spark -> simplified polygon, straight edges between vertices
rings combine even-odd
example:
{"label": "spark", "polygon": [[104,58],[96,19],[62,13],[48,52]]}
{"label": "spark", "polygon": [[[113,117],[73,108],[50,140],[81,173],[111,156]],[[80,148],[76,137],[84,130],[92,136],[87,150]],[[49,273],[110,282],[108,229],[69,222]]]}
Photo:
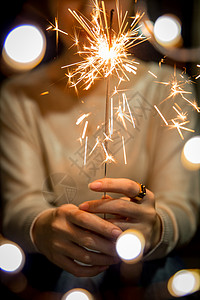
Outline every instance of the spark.
{"label": "spark", "polygon": [[[116,115],[117,113],[117,118],[121,121],[125,129],[127,130],[127,128],[126,124],[125,119],[129,121],[131,124],[132,122],[132,124],[135,129],[135,123],[131,112],[130,107],[128,103],[127,98],[125,93],[122,94],[123,102],[123,107],[122,107],[120,102],[118,108]],[[126,106],[128,110],[128,115],[126,112]]]}
{"label": "spark", "polygon": [[94,146],[89,154],[90,157],[91,155],[99,144],[100,144],[99,139],[100,138],[96,138],[96,142]]}
{"label": "spark", "polygon": [[162,119],[167,126],[169,125],[165,118],[156,105],[154,105],[154,109],[155,108]]}
{"label": "spark", "polygon": [[42,96],[50,94],[49,93],[49,91],[44,91],[46,92],[42,92],[40,95]]}
{"label": "spark", "polygon": [[[195,78],[195,79],[199,79],[200,78],[200,74],[198,74]],[[197,64],[197,67],[200,68],[200,65]]]}
{"label": "spark", "polygon": [[153,72],[149,71],[147,72],[157,79],[157,74],[156,76]]}
{"label": "spark", "polygon": [[67,35],[69,34],[64,31],[60,29],[59,30],[58,24],[58,20],[55,16],[55,25],[49,21],[49,23],[52,25],[50,26],[45,30],[48,31],[50,30],[59,32],[65,35]]}
{"label": "spark", "polygon": [[122,136],[122,142],[123,148],[124,160],[125,166],[127,164],[127,160],[126,151],[125,147],[124,136]]}
{"label": "spark", "polygon": [[183,113],[181,112],[181,108],[179,107],[177,103],[176,102],[174,106],[171,107],[175,110],[175,111],[177,114],[178,118],[179,118],[184,121],[186,118],[187,120],[187,115],[186,114],[188,113]]}
{"label": "spark", "polygon": [[85,137],[88,125],[88,121],[86,121],[84,127],[82,135],[82,139],[86,138]]}
{"label": "spark", "polygon": [[189,129],[189,128],[182,126],[188,123],[190,122],[188,121],[187,121],[180,123],[176,122],[173,118],[172,121],[173,125],[170,125],[171,128],[176,128],[178,132],[182,139],[183,140],[184,140],[183,133],[182,135],[181,129],[187,131],[192,132],[196,132],[192,129]]}
{"label": "spark", "polygon": [[115,162],[115,161],[114,157],[110,154],[108,154],[108,152],[106,148],[104,143],[102,141],[102,146],[105,153],[105,161],[104,159],[103,163],[108,163]]}
{"label": "spark", "polygon": [[88,136],[86,136],[85,143],[85,147],[84,160],[84,167],[86,165],[87,159],[87,150],[88,140]]}
{"label": "spark", "polygon": [[161,69],[162,63],[165,63],[166,56],[165,56],[162,58],[161,59],[159,62],[159,66]]}
{"label": "spark", "polygon": [[76,122],[76,125],[79,125],[83,120],[89,116],[90,116],[91,113],[87,113],[89,114],[84,114],[79,117]]}

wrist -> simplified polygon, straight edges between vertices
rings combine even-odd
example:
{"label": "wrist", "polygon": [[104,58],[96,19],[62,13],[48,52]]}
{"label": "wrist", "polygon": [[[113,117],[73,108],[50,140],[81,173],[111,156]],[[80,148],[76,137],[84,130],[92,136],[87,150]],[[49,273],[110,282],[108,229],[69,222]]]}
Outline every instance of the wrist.
{"label": "wrist", "polygon": [[156,215],[156,220],[153,228],[152,239],[151,249],[149,249],[150,251],[156,247],[160,241],[161,240],[162,232],[162,222],[160,217],[157,213]]}
{"label": "wrist", "polygon": [[40,219],[46,215],[50,211],[54,210],[54,208],[50,208],[52,209],[48,209],[43,211],[36,216],[32,222],[30,229],[30,232],[29,232],[32,243],[34,247],[37,252],[41,252],[40,251],[37,246],[36,243],[37,227],[37,225],[36,224],[40,222],[39,219]]}

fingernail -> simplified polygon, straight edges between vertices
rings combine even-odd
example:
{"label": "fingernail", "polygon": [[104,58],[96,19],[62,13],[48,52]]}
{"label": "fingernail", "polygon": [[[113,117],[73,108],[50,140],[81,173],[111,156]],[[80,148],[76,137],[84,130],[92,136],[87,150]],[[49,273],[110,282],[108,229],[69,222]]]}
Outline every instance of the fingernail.
{"label": "fingernail", "polygon": [[102,183],[99,181],[95,181],[91,183],[87,186],[91,189],[94,190],[100,190],[102,187]]}
{"label": "fingernail", "polygon": [[89,208],[89,204],[87,203],[83,203],[79,205],[79,209],[84,210],[88,210]]}
{"label": "fingernail", "polygon": [[122,232],[120,229],[113,229],[112,231],[112,235],[114,238],[118,238],[119,236]]}

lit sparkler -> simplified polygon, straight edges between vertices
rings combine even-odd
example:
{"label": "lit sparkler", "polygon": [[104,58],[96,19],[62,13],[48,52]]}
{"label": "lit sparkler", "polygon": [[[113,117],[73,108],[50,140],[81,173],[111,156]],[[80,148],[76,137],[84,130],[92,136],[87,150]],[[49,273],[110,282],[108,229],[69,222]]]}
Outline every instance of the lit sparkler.
{"label": "lit sparkler", "polygon": [[[115,161],[113,157],[108,150],[108,141],[110,141],[114,131],[113,126],[114,111],[113,102],[113,97],[117,92],[118,87],[122,81],[130,81],[129,74],[136,74],[138,62],[131,58],[130,49],[147,39],[140,31],[139,23],[143,15],[138,14],[134,17],[131,17],[131,22],[128,22],[128,11],[123,15],[119,8],[119,0],[116,0],[116,4],[117,24],[118,28],[117,33],[113,28],[113,16],[114,10],[111,10],[109,18],[107,15],[104,1],[93,0],[93,9],[90,20],[79,12],[69,9],[69,11],[79,24],[86,35],[85,44],[80,45],[78,38],[78,34],[75,34],[75,44],[78,48],[77,54],[81,57],[81,61],[76,62],[72,64],[61,67],[68,68],[68,76],[70,88],[80,86],[87,90],[93,85],[96,80],[103,78],[107,80],[106,95],[106,103],[104,128],[104,141],[98,137],[92,150],[89,155],[100,145],[104,152],[105,156],[105,177],[106,175],[106,163]],[[134,120],[125,93],[123,93],[123,107],[119,106],[117,110],[117,116],[122,122],[126,129],[125,119],[132,123],[133,127],[135,128]],[[118,80],[117,86],[111,96],[110,77],[115,76]],[[88,121],[86,121],[82,135],[81,142],[86,136]],[[89,115],[85,114],[80,117],[77,121],[77,125],[81,123]],[[123,137],[122,142],[125,163],[127,163],[125,152],[125,143]],[[84,165],[86,161],[86,142],[85,146]],[[55,30],[59,31],[56,23],[55,27],[51,24]],[[124,112],[126,107],[129,112]]]}

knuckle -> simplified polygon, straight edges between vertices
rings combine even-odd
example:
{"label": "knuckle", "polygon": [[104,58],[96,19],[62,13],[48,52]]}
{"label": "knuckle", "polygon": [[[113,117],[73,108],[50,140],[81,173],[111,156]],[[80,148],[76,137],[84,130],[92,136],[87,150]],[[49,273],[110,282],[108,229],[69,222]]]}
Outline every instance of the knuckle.
{"label": "knuckle", "polygon": [[75,216],[78,221],[79,219],[80,224],[84,227],[88,224],[88,213],[85,212],[80,210],[78,210],[75,212]]}
{"label": "knuckle", "polygon": [[126,182],[125,189],[127,189],[123,192],[125,193],[130,197],[134,197],[136,193],[133,189],[133,182],[131,180],[127,180]]}
{"label": "knuckle", "polygon": [[156,218],[157,214],[155,209],[153,208],[149,208],[148,213],[149,219],[153,222],[157,221],[156,220]]}
{"label": "knuckle", "polygon": [[92,260],[89,254],[84,254],[82,258],[83,263],[88,264],[92,264]]}
{"label": "knuckle", "polygon": [[128,204],[127,200],[119,200],[118,203],[118,208],[117,206],[118,211],[124,213],[127,209],[127,204]]}
{"label": "knuckle", "polygon": [[83,242],[83,246],[89,249],[92,248],[93,248],[94,244],[94,242],[92,238],[93,237],[88,236],[86,237],[85,237]]}

